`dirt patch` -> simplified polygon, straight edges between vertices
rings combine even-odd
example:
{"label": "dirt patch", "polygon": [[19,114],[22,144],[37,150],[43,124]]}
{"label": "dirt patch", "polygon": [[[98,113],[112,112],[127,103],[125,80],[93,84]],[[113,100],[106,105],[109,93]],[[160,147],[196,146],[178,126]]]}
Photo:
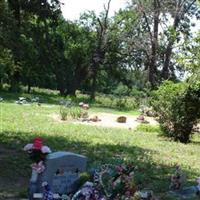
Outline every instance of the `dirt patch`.
{"label": "dirt patch", "polygon": [[[88,121],[76,120],[62,121],[59,115],[60,114],[53,113],[55,114],[51,114],[50,116],[54,121],[62,123],[70,122],[74,124],[81,124],[95,126],[107,127],[114,128],[120,128],[131,129],[135,129],[140,123],[136,121],[137,117],[137,116],[129,116],[123,115],[127,118],[126,123],[119,123],[116,121],[119,116],[123,116],[121,115],[106,113],[91,114],[90,113],[89,118],[93,118],[95,116],[99,116],[97,117],[101,120],[97,122]],[[159,124],[154,120],[156,119],[149,117],[145,117],[145,121],[146,119],[148,121],[150,125],[155,125]]]}

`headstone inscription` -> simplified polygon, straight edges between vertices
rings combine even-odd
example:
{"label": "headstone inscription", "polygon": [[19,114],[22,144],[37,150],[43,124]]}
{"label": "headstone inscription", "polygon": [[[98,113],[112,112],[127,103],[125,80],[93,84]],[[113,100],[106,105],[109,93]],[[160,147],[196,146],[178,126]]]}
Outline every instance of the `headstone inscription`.
{"label": "headstone inscription", "polygon": [[84,156],[76,154],[69,152],[57,152],[49,154],[46,158],[45,165],[45,171],[41,174],[39,174],[37,182],[33,185],[37,185],[37,189],[35,189],[34,193],[43,193],[42,182],[47,182],[49,185],[51,189],[54,194],[60,194],[60,195],[69,193],[73,192],[77,189],[79,178],[79,174],[84,171],[86,170],[87,158]]}

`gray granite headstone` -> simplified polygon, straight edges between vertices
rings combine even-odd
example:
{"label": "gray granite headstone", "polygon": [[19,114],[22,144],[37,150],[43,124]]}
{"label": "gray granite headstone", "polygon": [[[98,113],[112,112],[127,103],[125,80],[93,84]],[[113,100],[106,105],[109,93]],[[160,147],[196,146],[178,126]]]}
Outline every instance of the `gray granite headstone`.
{"label": "gray granite headstone", "polygon": [[60,194],[64,194],[72,192],[76,190],[77,184],[79,180],[79,174],[84,171],[86,170],[87,158],[84,156],[77,154],[76,154],[69,152],[56,152],[48,155],[45,162],[45,171],[40,175],[39,176],[36,185],[37,183],[37,192],[42,192],[43,190],[41,186],[41,185],[43,181],[47,181],[49,185],[51,188],[52,192]]}

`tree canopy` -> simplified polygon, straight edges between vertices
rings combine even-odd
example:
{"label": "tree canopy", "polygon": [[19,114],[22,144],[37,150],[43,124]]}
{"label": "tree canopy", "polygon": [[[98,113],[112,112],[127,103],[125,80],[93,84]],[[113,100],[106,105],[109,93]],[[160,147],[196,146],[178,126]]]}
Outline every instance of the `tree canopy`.
{"label": "tree canopy", "polygon": [[31,87],[36,86],[60,90],[61,95],[75,95],[75,90],[80,90],[91,94],[91,98],[95,98],[95,92],[111,93],[122,85],[132,90],[133,89],[143,90],[148,87],[155,88],[164,80],[168,80],[177,81],[181,72],[186,71],[193,71],[199,69],[199,33],[195,38],[192,29],[200,18],[200,7],[197,0],[169,0],[162,2],[159,0],[131,0],[125,9],[122,9],[113,16],[109,17],[110,4],[111,0],[108,1],[101,13],[97,15],[92,11],[86,12],[76,21],[70,21],[63,18],[61,10],[61,2],[58,0],[36,0],[32,1],[24,0],[0,0],[0,83],[1,87],[6,83],[10,85],[10,90],[14,91],[18,91],[20,85],[28,86],[28,92],[31,92]]}

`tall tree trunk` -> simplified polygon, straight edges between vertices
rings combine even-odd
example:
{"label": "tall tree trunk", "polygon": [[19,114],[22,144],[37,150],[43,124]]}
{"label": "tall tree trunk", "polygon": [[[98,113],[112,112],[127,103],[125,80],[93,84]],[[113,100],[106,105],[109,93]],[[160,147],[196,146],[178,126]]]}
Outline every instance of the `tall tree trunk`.
{"label": "tall tree trunk", "polygon": [[[170,78],[170,62],[173,48],[174,42],[175,44],[176,37],[173,37],[173,36],[169,38],[169,42],[166,49],[165,58],[163,67],[162,71],[162,75],[161,73],[163,79],[166,80]],[[193,0],[188,6],[188,7],[183,9],[183,6],[181,1],[178,1],[176,9],[175,13],[176,12],[174,20],[173,27],[174,31],[176,32],[180,22],[184,17],[184,16],[196,1],[197,0]]]}
{"label": "tall tree trunk", "polygon": [[148,73],[148,80],[150,83],[152,88],[154,88],[156,84],[156,73],[157,69],[156,62],[157,58],[158,44],[158,32],[159,22],[160,10],[160,6],[157,0],[154,0],[154,10],[155,8],[154,15],[153,32],[153,34],[151,34],[152,38],[151,39],[151,54],[149,66]]}
{"label": "tall tree trunk", "polygon": [[32,81],[28,80],[28,84],[27,93],[30,94],[31,90],[31,82]]}
{"label": "tall tree trunk", "polygon": [[[12,47],[12,51],[14,56],[14,61],[15,65],[18,65],[20,62],[20,52],[21,50],[19,38],[20,38],[21,19],[20,10],[21,10],[20,5],[20,1],[18,0],[8,0],[8,5],[11,11],[13,11],[14,16],[16,23],[15,36],[14,40],[16,40],[15,43],[14,47]],[[11,79],[11,86],[10,90],[13,92],[19,92],[20,73],[19,71],[15,71]]]}
{"label": "tall tree trunk", "polygon": [[92,78],[91,92],[90,99],[93,100],[95,99],[96,88],[97,84],[97,76],[98,66],[99,64],[98,63],[94,63],[93,65]]}
{"label": "tall tree trunk", "polygon": [[[170,63],[172,52],[173,46],[175,42],[175,37],[171,37],[169,40],[169,42],[166,49],[165,55],[164,66],[163,64],[162,74],[161,74],[163,79],[165,80],[169,79],[170,75],[169,70]],[[174,31],[176,31],[180,21],[180,19],[178,15],[179,14],[177,14],[174,20],[174,24],[173,25]]]}
{"label": "tall tree trunk", "polygon": [[97,83],[97,77],[100,65],[104,61],[105,57],[106,48],[107,42],[107,38],[108,20],[108,15],[110,7],[111,0],[108,0],[108,3],[106,8],[104,5],[105,12],[105,16],[101,21],[98,17],[97,19],[99,26],[97,29],[97,44],[96,51],[92,59],[93,60],[92,77],[92,82],[90,99],[93,100],[95,99],[95,95]]}
{"label": "tall tree trunk", "polygon": [[11,78],[10,86],[11,84],[10,89],[10,91],[13,92],[19,92],[20,90],[19,81],[20,83],[20,76],[19,72],[15,72],[13,76]]}

